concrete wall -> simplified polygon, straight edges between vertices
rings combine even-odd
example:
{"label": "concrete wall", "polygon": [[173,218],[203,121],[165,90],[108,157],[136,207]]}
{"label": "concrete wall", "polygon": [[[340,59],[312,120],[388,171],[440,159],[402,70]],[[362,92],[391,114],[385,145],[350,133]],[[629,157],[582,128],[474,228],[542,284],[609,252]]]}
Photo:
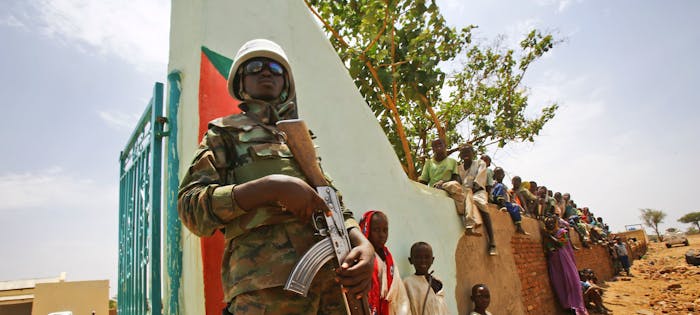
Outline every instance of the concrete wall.
{"label": "concrete wall", "polygon": [[52,312],[67,311],[71,311],[76,315],[80,315],[84,314],[89,315],[94,311],[96,315],[108,315],[109,291],[109,280],[99,280],[97,281],[82,281],[51,283],[41,283],[37,284],[34,290],[34,300],[32,310],[32,315],[45,315]]}

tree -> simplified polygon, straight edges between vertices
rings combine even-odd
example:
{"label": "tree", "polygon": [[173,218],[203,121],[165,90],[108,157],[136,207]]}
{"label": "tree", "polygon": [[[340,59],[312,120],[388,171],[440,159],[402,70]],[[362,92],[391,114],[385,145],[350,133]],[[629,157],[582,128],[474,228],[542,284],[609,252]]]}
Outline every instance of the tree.
{"label": "tree", "polygon": [[649,207],[644,209],[640,209],[641,213],[642,213],[640,217],[644,222],[645,225],[653,229],[658,237],[659,241],[663,241],[663,237],[661,235],[659,231],[659,224],[663,222],[663,220],[667,214],[660,210],[650,209]]}
{"label": "tree", "polygon": [[700,230],[700,212],[692,212],[687,214],[686,214],[677,221],[684,223],[693,224],[694,224],[697,229]]}
{"label": "tree", "polygon": [[[326,33],[393,146],[407,175],[414,180],[418,172],[417,158],[427,154],[430,140],[440,138],[451,144],[470,142],[479,150],[490,144],[506,145],[509,141],[533,141],[546,122],[553,118],[558,105],[545,106],[537,116],[529,118],[524,115],[528,102],[526,89],[521,86],[521,81],[530,64],[546,53],[557,43],[552,36],[533,30],[520,44],[520,50],[504,49],[499,45],[481,46],[472,43],[472,31],[476,26],[471,25],[459,30],[447,25],[434,0],[346,0],[340,1],[304,0],[308,7],[324,26]],[[459,66],[454,73],[449,75],[438,66],[447,63]],[[458,124],[469,130],[467,140],[457,129]]]}

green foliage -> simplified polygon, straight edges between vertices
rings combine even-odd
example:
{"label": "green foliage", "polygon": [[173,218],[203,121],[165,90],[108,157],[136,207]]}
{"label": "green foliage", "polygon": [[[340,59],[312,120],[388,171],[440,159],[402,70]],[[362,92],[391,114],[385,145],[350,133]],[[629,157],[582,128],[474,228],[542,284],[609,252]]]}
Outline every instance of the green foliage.
{"label": "green foliage", "polygon": [[692,235],[700,233],[700,230],[698,228],[691,226],[691,227],[687,229],[686,234],[688,235]]}
{"label": "green foliage", "polygon": [[660,210],[651,209],[649,208],[644,209],[640,209],[641,213],[640,217],[644,222],[645,225],[653,229],[657,235],[660,241],[663,241],[663,237],[661,235],[659,231],[659,224],[663,222],[663,220],[667,214]]}
{"label": "green foliage", "polygon": [[532,30],[520,44],[522,50],[517,57],[512,49],[505,50],[497,45],[493,47],[471,47],[466,54],[467,61],[462,68],[448,83],[452,91],[445,103],[443,114],[447,129],[452,131],[448,139],[454,143],[463,141],[462,135],[458,134],[455,127],[466,120],[470,134],[467,140],[477,148],[496,143],[501,148],[511,141],[532,141],[548,121],[554,117],[558,104],[552,104],[541,109],[538,117],[527,119],[524,114],[529,104],[526,90],[520,86],[524,75],[530,64],[550,50],[556,43],[552,36]]}
{"label": "green foliage", "polygon": [[692,212],[687,214],[686,214],[677,221],[684,223],[693,224],[694,224],[697,229],[700,230],[700,212]]}
{"label": "green foliage", "polygon": [[[525,117],[525,111],[529,106],[526,90],[520,84],[530,64],[548,52],[557,42],[549,35],[532,30],[522,42],[518,51],[472,44],[473,25],[460,29],[448,26],[434,0],[344,0],[340,1],[318,0],[306,0],[309,7],[324,24],[326,32],[359,89],[387,135],[409,176],[416,178],[416,158],[427,154],[430,141],[438,137],[453,145],[467,141],[483,151],[483,146],[495,143],[502,147],[511,141],[533,141],[546,122],[553,118],[558,105],[545,106],[534,118]],[[454,74],[447,75],[439,66],[445,63],[458,64],[459,60],[464,61]],[[468,126],[469,135],[460,134],[457,129],[459,124]]]}

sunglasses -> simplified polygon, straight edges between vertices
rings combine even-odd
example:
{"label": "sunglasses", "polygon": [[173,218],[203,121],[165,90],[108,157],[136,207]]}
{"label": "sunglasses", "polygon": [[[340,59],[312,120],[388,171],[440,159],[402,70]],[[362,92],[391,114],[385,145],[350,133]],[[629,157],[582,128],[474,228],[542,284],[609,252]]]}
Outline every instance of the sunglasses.
{"label": "sunglasses", "polygon": [[244,70],[244,74],[248,75],[253,74],[257,74],[261,72],[266,68],[274,75],[284,75],[284,68],[278,63],[274,61],[262,60],[254,60],[246,63],[243,68]]}

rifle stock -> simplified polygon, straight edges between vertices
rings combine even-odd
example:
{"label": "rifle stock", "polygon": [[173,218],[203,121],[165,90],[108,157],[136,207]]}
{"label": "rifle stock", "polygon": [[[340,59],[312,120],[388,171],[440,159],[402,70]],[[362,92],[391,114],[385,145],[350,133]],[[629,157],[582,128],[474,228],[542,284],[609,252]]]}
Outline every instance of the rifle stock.
{"label": "rifle stock", "polygon": [[[347,230],[345,229],[343,217],[338,199],[334,189],[329,184],[322,172],[319,165],[314,146],[305,123],[301,119],[285,120],[277,122],[278,129],[285,132],[287,143],[302,172],[306,177],[309,184],[317,189],[318,193],[326,202],[330,211],[323,214],[326,227],[318,232],[327,237],[306,252],[295,266],[285,285],[285,289],[305,296],[314,277],[323,264],[324,264],[335,255],[340,266],[352,247]],[[367,295],[359,300],[354,297],[343,294],[344,300],[348,313],[352,315],[370,315]]]}
{"label": "rifle stock", "polygon": [[315,149],[306,125],[304,121],[299,119],[285,120],[277,122],[277,127],[286,134],[287,143],[302,172],[307,178],[307,180],[312,187],[327,186],[329,185],[323,174],[318,163]]}

